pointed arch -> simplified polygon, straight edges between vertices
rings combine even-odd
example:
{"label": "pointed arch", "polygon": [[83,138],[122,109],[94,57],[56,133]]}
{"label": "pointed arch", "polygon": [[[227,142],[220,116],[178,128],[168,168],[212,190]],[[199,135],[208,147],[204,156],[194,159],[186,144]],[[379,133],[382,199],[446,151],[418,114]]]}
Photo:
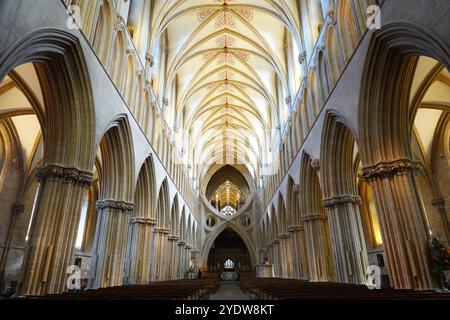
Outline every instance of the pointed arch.
{"label": "pointed arch", "polygon": [[169,197],[168,182],[166,177],[162,183],[159,190],[157,201],[156,217],[157,223],[158,228],[168,229],[170,226],[170,201]]}

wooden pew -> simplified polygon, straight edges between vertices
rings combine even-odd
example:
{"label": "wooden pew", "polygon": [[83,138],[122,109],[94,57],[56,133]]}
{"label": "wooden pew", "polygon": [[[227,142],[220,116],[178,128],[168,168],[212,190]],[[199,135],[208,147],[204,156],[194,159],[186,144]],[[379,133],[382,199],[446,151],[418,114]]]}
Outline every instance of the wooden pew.
{"label": "wooden pew", "polygon": [[247,280],[241,282],[241,287],[248,292],[250,299],[265,300],[271,300],[275,299],[286,300],[384,300],[428,300],[441,299],[450,300],[450,294],[444,294],[428,291],[422,292],[411,290],[396,290],[392,289],[374,290],[369,290],[366,286],[360,285],[320,282],[308,282],[299,280],[295,280],[274,278],[258,278],[260,279]]}
{"label": "wooden pew", "polygon": [[153,282],[147,285],[127,285],[123,286],[93,289],[82,291],[67,292],[62,294],[41,296],[37,297],[27,297],[33,299],[62,300],[125,300],[160,299],[169,300],[173,299],[180,300],[208,300],[210,295],[219,289],[219,283],[217,280],[205,279],[191,279],[187,280],[180,280],[157,282]]}

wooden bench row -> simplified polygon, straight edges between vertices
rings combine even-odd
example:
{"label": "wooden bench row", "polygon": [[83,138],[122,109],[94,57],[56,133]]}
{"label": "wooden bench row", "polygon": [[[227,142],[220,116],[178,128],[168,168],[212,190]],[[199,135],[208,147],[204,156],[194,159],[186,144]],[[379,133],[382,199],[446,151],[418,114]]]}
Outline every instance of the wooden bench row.
{"label": "wooden bench row", "polygon": [[240,285],[242,290],[248,292],[250,300],[349,300],[432,300],[441,299],[450,300],[450,294],[438,293],[431,291],[397,290],[392,289],[370,290],[366,286],[360,285],[347,284],[323,282],[310,282],[298,280],[274,278],[255,278],[241,281]]}
{"label": "wooden bench row", "polygon": [[27,297],[33,299],[60,300],[148,300],[146,299],[155,300],[159,299],[168,300],[209,300],[210,295],[218,290],[219,284],[218,280],[204,279],[190,279],[188,280],[178,280],[158,282],[153,282],[147,285],[127,285],[123,286],[93,289],[82,291],[73,291],[60,294],[54,294],[36,297]]}

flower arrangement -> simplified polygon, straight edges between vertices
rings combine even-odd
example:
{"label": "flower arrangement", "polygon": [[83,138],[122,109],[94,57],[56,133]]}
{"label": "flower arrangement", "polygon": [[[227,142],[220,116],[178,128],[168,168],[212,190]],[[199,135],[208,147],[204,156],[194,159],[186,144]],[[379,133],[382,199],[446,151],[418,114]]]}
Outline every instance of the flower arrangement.
{"label": "flower arrangement", "polygon": [[450,269],[450,249],[444,242],[439,240],[436,236],[432,238],[429,243],[430,252],[431,256],[432,270],[433,273],[439,275]]}

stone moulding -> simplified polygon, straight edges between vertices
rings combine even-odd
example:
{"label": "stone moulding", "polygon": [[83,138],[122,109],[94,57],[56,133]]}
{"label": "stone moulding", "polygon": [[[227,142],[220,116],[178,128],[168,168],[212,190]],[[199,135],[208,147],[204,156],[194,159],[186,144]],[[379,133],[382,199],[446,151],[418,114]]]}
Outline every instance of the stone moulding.
{"label": "stone moulding", "polygon": [[134,208],[134,204],[125,202],[124,201],[108,200],[100,200],[102,201],[97,201],[96,206],[97,211],[104,209],[110,209],[124,211],[132,211]]}
{"label": "stone moulding", "polygon": [[130,218],[130,223],[133,224],[141,224],[156,225],[157,222],[156,219],[151,218],[139,217],[132,217],[134,218]]}
{"label": "stone moulding", "polygon": [[168,240],[173,241],[179,241],[180,239],[180,237],[175,235],[169,235]]}
{"label": "stone moulding", "polygon": [[53,165],[48,165],[39,169],[36,177],[39,182],[52,181],[61,181],[67,183],[71,183],[80,184],[86,187],[90,186],[93,181],[93,174],[89,172],[82,171],[78,169],[74,168],[66,168],[61,166]]}
{"label": "stone moulding", "polygon": [[155,228],[154,231],[155,233],[166,234],[168,235],[170,233],[170,229],[162,228]]}
{"label": "stone moulding", "polygon": [[292,226],[288,228],[288,232],[292,232],[291,233],[304,230],[304,227],[302,226]]}
{"label": "stone moulding", "polygon": [[339,196],[335,196],[322,200],[322,203],[324,207],[332,207],[340,205],[350,204],[357,204],[357,205],[361,204],[361,199],[359,196],[349,195],[343,195]]}
{"label": "stone moulding", "polygon": [[388,162],[380,162],[374,165],[363,168],[362,173],[362,177],[367,181],[374,180],[372,179],[391,177],[397,174],[404,174],[408,172],[416,172],[421,167],[419,163],[406,158],[404,159],[400,159]]}
{"label": "stone moulding", "polygon": [[301,217],[301,221],[304,222],[314,221],[319,220],[327,220],[327,216],[323,214],[310,214],[312,215],[308,215]]}

